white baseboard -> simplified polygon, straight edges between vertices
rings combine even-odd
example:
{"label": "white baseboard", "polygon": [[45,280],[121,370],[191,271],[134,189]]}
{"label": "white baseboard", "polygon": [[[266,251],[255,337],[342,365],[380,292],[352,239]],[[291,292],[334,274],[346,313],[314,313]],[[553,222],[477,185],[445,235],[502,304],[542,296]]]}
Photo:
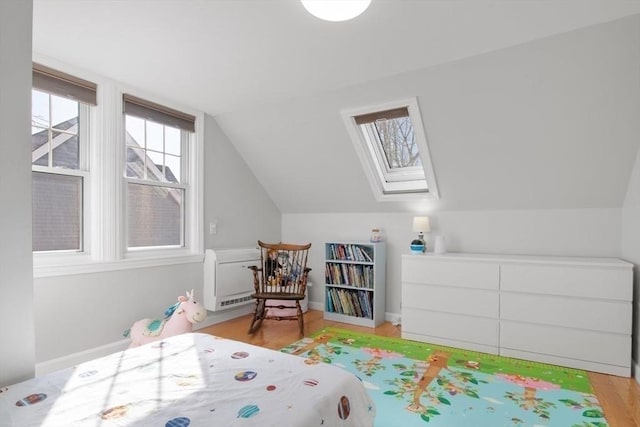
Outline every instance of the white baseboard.
{"label": "white baseboard", "polygon": [[123,339],[115,342],[68,355],[38,363],[35,366],[35,375],[36,377],[44,375],[54,371],[74,366],[84,362],[108,355],[128,348],[130,341],[127,339]]}
{"label": "white baseboard", "polygon": [[385,320],[393,324],[394,325],[400,325],[401,321],[401,315],[398,313],[391,313],[385,312]]}
{"label": "white baseboard", "polygon": [[[41,376],[54,371],[70,367],[123,350],[128,348],[130,342],[129,338],[118,341],[57,358],[35,364],[35,376]],[[228,320],[248,314],[253,312],[254,304],[248,304],[237,308],[226,310],[219,312],[208,312],[207,318],[202,322],[198,324],[194,332],[212,325]]]}
{"label": "white baseboard", "polygon": [[[401,317],[399,313],[393,313],[385,312],[385,321],[388,321],[395,325],[401,324],[400,323]],[[311,301],[310,300],[308,304],[310,309],[312,309],[322,311],[324,310],[324,304],[319,302]]]}
{"label": "white baseboard", "polygon": [[253,312],[255,307],[255,303],[251,303],[253,304],[248,304],[232,309],[225,310],[213,312],[209,311],[207,317],[204,321],[199,323],[194,331],[198,331],[199,330],[218,323],[236,318]]}
{"label": "white baseboard", "polygon": [[320,302],[310,301],[308,303],[309,308],[312,309],[322,311],[324,310],[324,304]]}

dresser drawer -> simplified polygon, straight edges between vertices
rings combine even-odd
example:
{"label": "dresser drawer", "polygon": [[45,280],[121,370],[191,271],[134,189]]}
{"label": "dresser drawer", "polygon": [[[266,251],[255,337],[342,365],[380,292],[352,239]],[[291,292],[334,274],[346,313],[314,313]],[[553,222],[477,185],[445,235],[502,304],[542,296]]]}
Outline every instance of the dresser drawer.
{"label": "dresser drawer", "polygon": [[560,266],[548,265],[533,265],[505,264],[500,267],[500,286],[502,291],[515,291],[554,295],[575,296],[626,301],[632,301],[632,288],[629,284],[632,279],[632,270],[628,268],[610,268],[564,265]]}
{"label": "dresser drawer", "polygon": [[556,356],[571,359],[583,360],[624,367],[629,367],[631,362],[631,335],[614,334],[565,328],[547,325],[538,325],[501,320],[500,325],[500,348],[518,350],[533,353]]}
{"label": "dresser drawer", "polygon": [[606,301],[556,296],[514,293],[503,291],[500,296],[500,319],[582,329],[631,335],[632,324],[629,320],[632,314],[632,306],[630,302]]}
{"label": "dresser drawer", "polygon": [[454,314],[421,310],[413,308],[402,308],[402,333],[406,333],[424,335],[463,342],[480,344],[497,348],[498,344],[498,320],[480,317],[465,316]]}
{"label": "dresser drawer", "polygon": [[493,263],[466,261],[459,261],[439,260],[431,258],[415,256],[403,258],[402,269],[402,283],[416,283],[484,289],[490,289],[497,290],[499,286],[499,265]]}
{"label": "dresser drawer", "polygon": [[476,289],[442,286],[437,286],[413,283],[406,283],[402,288],[402,308],[412,308],[466,315],[488,317],[497,319],[499,310],[499,299],[498,292],[494,290]]}

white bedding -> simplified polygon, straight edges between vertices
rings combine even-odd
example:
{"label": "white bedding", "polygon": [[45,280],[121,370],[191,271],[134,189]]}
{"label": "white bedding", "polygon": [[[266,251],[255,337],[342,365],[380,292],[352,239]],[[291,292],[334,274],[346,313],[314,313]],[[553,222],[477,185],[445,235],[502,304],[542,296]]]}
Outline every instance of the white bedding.
{"label": "white bedding", "polygon": [[169,427],[222,426],[249,426],[308,427],[320,425],[331,426],[372,426],[376,408],[358,378],[342,369],[324,364],[311,364],[303,358],[205,334],[194,333],[176,336],[162,341],[117,353],[0,390],[0,427],[52,426],[60,427],[83,426],[158,426]]}

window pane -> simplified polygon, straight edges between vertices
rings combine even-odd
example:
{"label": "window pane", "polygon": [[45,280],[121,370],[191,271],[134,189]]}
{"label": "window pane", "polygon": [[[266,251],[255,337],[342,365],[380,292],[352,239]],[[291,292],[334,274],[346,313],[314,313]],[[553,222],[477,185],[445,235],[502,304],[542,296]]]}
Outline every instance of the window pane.
{"label": "window pane", "polygon": [[66,130],[69,132],[77,132],[79,109],[79,105],[77,101],[52,95],[51,98],[51,115],[52,127],[62,130]]}
{"label": "window pane", "polygon": [[145,130],[145,121],[139,118],[131,116],[125,116],[126,120],[126,130],[129,135],[131,139],[127,138],[127,145],[137,145],[144,148]]}
{"label": "window pane", "polygon": [[44,155],[42,151],[38,151],[40,152],[37,152],[37,158],[34,158],[33,162],[31,163],[34,165],[47,167],[49,158],[48,151],[44,151]]}
{"label": "window pane", "polygon": [[[52,95],[36,90],[32,90],[32,165],[57,167],[80,170],[79,113],[82,107],[88,110],[88,106],[81,106],[78,102],[63,97]],[[50,153],[54,153],[50,160]],[[51,123],[48,119],[51,115]],[[53,126],[44,128],[49,125]]]}
{"label": "window pane", "polygon": [[415,139],[411,119],[407,117],[396,118],[398,119],[386,120],[376,120],[375,127],[385,155],[387,163],[389,169],[401,168],[413,166],[421,166],[421,162],[417,145]]}
{"label": "window pane", "polygon": [[49,94],[36,90],[32,90],[32,125],[42,127],[49,127],[49,122],[50,118],[49,113]]}
{"label": "window pane", "polygon": [[165,155],[165,177],[168,182],[178,183],[181,182],[181,171],[180,166],[181,162],[181,158],[177,156]]}
{"label": "window pane", "polygon": [[144,179],[144,165],[145,151],[142,149],[127,148],[126,169],[125,173],[127,177],[130,177]]}
{"label": "window pane", "polygon": [[146,124],[146,148],[157,151],[163,151],[163,125],[158,124],[153,122],[147,121]]}
{"label": "window pane", "polygon": [[177,128],[165,126],[165,149],[166,153],[167,153],[179,156],[181,155],[181,131]]}
{"label": "window pane", "polygon": [[52,142],[53,148],[53,167],[61,167],[71,169],[79,169],[79,143],[78,134],[74,135],[53,131],[52,134],[53,138]]}
{"label": "window pane", "polygon": [[32,164],[42,166],[48,166],[48,157],[49,151],[48,138],[49,133],[47,129],[36,129],[32,128]]}
{"label": "window pane", "polygon": [[146,151],[147,157],[147,174],[146,179],[150,180],[159,181],[163,180],[163,169],[164,157],[163,153],[159,153],[151,151]]}
{"label": "window pane", "polygon": [[33,251],[73,250],[78,251],[82,250],[82,197],[83,177],[32,172],[33,232]]}
{"label": "window pane", "polygon": [[128,247],[166,246],[183,246],[183,234],[182,219],[184,190],[154,186],[128,183]]}

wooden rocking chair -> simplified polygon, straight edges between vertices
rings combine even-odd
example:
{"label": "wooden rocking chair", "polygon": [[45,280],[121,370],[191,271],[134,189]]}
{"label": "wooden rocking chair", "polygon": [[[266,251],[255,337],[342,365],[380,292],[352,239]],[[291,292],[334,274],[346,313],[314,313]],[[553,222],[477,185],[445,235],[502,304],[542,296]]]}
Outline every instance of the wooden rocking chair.
{"label": "wooden rocking chair", "polygon": [[[264,319],[287,320],[298,320],[300,334],[304,335],[304,319],[300,301],[305,298],[308,274],[311,269],[306,267],[309,248],[312,244],[300,245],[282,243],[269,244],[258,241],[261,253],[261,267],[253,266],[248,267],[253,271],[255,293],[251,295],[256,301],[255,313],[248,333],[252,334],[259,329]],[[282,310],[286,309],[295,310],[295,314],[287,315],[269,315],[269,308]],[[282,301],[295,301],[295,308],[283,305]]]}

